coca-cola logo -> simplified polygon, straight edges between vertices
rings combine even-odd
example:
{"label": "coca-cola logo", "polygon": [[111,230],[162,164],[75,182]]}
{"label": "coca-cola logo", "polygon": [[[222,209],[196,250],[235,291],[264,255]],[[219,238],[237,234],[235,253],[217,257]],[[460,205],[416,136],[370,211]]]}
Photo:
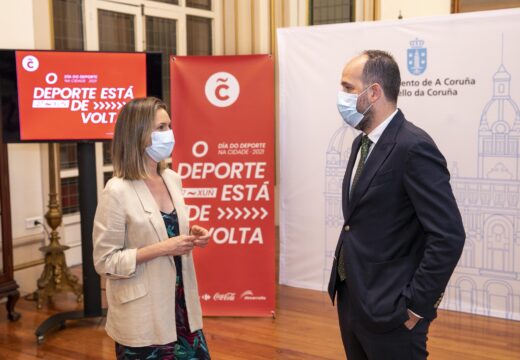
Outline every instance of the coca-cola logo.
{"label": "coca-cola logo", "polygon": [[236,293],[230,292],[224,293],[220,293],[218,292],[214,294],[213,299],[215,301],[235,301]]}

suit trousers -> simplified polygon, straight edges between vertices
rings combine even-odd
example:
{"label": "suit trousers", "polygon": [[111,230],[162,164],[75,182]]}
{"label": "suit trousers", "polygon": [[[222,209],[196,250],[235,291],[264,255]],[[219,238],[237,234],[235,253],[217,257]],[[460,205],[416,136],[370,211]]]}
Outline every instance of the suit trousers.
{"label": "suit trousers", "polygon": [[345,281],[338,282],[337,293],[337,305],[340,329],[343,343],[348,360],[422,360],[428,358],[428,353],[426,349],[427,334],[430,323],[427,319],[421,319],[411,331],[402,324],[390,331],[382,333],[376,333],[366,329],[356,315],[356,310],[349,300],[347,287]]}

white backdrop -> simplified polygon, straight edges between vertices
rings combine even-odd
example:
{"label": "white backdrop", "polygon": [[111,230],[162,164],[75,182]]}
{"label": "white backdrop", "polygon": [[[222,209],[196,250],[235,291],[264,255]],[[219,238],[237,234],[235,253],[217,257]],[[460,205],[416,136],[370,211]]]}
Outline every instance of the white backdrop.
{"label": "white backdrop", "polygon": [[433,138],[447,159],[452,178],[451,182],[462,214],[467,235],[466,244],[461,260],[450,282],[441,307],[461,311],[520,320],[520,112],[518,106],[520,102],[520,9],[464,14],[432,18],[278,29],[279,50],[281,171],[280,180],[280,282],[291,286],[326,290],[334,251],[343,220],[341,210],[341,185],[352,141],[356,134],[343,123],[336,108],[336,98],[343,66],[347,60],[366,49],[383,49],[393,54],[400,67],[403,82],[398,103],[408,120],[425,129]]}

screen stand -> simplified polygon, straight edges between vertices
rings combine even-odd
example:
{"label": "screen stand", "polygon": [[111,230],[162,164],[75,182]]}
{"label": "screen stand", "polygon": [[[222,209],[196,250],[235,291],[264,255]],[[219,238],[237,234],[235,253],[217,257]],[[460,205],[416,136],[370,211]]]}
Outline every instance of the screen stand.
{"label": "screen stand", "polygon": [[45,334],[51,330],[57,328],[64,329],[66,320],[77,320],[91,318],[101,317],[106,315],[106,309],[102,309],[101,299],[100,276],[95,272],[93,261],[93,247],[92,236],[93,224],[97,203],[96,165],[95,156],[95,142],[77,143],[78,157],[79,185],[79,196],[81,220],[81,233],[83,285],[84,303],[84,311],[76,311],[64,312],[53,315],[44,321],[38,328],[35,333],[38,344],[42,343],[45,338]]}

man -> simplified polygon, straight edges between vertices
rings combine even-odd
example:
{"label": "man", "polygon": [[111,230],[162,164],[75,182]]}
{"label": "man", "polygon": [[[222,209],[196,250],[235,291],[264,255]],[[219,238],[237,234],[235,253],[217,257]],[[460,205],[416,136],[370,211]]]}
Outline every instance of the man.
{"label": "man", "polygon": [[338,108],[345,122],[363,132],[354,140],[343,183],[343,205],[344,223],[337,246],[329,286],[329,293],[333,302],[336,295],[341,334],[347,356],[349,360],[427,359],[426,343],[429,324],[434,319],[445,288],[462,252],[465,236],[461,217],[449,183],[449,174],[444,157],[428,134],[408,121],[396,106],[401,81],[398,65],[390,54],[384,51],[367,50],[347,63],[342,74],[342,90],[338,95]]}

